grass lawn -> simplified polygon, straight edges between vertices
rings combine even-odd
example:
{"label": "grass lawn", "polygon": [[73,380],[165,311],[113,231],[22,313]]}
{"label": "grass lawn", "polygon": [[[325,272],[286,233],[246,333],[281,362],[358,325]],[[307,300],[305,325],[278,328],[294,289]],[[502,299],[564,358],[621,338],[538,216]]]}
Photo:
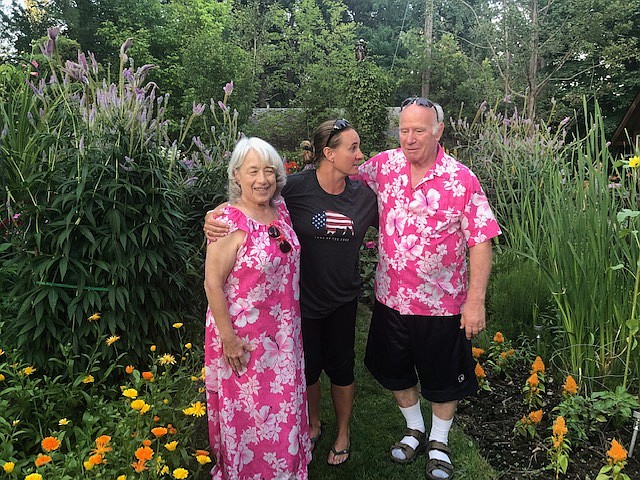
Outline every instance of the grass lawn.
{"label": "grass lawn", "polygon": [[[313,460],[310,465],[310,480],[346,479],[396,480],[407,479],[424,479],[426,456],[422,455],[411,465],[400,465],[391,461],[389,451],[391,445],[400,439],[405,425],[404,420],[390,392],[381,387],[373,378],[363,364],[364,354],[370,317],[369,309],[361,304],[358,311],[356,338],[356,396],[351,428],[351,458],[344,464],[337,467],[327,465],[326,461],[335,433],[334,415],[331,403],[328,378],[322,375],[322,417],[324,436],[316,447]],[[498,478],[497,474],[479,454],[473,442],[457,427],[454,420],[454,426],[450,435],[450,442],[455,470],[454,477],[458,480],[485,480]],[[429,431],[431,414],[427,402],[423,401],[423,411]]]}

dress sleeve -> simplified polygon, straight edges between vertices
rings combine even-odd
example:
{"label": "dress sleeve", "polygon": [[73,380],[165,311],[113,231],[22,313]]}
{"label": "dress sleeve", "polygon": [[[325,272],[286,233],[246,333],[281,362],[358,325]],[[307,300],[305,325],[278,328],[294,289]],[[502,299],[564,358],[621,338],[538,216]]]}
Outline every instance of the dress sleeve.
{"label": "dress sleeve", "polygon": [[279,218],[280,218],[288,225],[292,227],[292,223],[291,221],[290,214],[286,206],[284,199],[281,199],[277,205],[278,213]]}

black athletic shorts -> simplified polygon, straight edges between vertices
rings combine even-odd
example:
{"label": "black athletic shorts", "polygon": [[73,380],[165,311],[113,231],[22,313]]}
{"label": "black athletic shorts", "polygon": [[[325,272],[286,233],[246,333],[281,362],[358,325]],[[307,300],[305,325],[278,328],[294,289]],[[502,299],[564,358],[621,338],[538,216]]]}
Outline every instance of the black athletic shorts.
{"label": "black athletic shorts", "polygon": [[340,307],[325,318],[302,318],[302,328],[305,364],[305,373],[307,385],[314,385],[319,379],[323,369],[333,384],[339,386],[348,386],[354,382],[354,373],[355,353],[354,349],[355,337],[355,323],[357,307],[357,299]]}
{"label": "black athletic shorts", "polygon": [[464,329],[460,329],[460,315],[452,316],[434,316],[402,315],[397,311],[382,304],[376,300],[373,311],[365,357],[365,365],[380,384],[390,390],[402,390],[414,387],[420,380],[420,391],[427,400],[440,403],[459,400],[468,395],[477,393],[478,385],[475,375],[475,362],[473,358],[471,341],[466,338]]}

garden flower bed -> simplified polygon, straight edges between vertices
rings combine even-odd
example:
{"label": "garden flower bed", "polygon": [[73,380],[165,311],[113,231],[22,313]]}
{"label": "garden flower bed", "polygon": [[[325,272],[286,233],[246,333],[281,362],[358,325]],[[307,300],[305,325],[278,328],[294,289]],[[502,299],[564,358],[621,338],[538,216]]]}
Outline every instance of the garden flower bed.
{"label": "garden flower bed", "polygon": [[[548,452],[551,447],[550,439],[553,421],[558,413],[552,411],[562,400],[562,384],[548,381],[543,399],[543,418],[536,428],[536,436],[532,438],[514,435],[514,426],[527,412],[522,390],[530,375],[529,366],[524,362],[516,362],[509,371],[509,376],[486,369],[486,379],[492,391],[482,390],[477,396],[468,398],[460,404],[455,423],[477,442],[479,452],[498,473],[500,479],[548,480],[555,477],[555,472],[545,468],[550,464]],[[620,428],[614,428],[611,422],[602,423],[598,432],[590,433],[586,441],[579,441],[573,438],[571,428],[567,435],[572,444],[569,454],[569,466],[566,474],[560,474],[560,479],[582,480],[595,479],[601,468],[607,464],[607,452],[611,447],[611,442],[615,437],[628,451],[634,425],[630,420]],[[622,471],[632,479],[640,478],[640,447],[636,441],[633,457],[627,459],[627,464]]]}

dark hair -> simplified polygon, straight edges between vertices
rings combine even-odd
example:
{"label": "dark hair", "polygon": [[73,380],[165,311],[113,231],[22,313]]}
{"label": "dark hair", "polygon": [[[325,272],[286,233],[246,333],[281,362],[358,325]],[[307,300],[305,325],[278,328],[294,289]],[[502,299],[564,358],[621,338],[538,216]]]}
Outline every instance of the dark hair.
{"label": "dark hair", "polygon": [[303,162],[306,164],[310,164],[314,163],[315,159],[314,150],[312,143],[308,140],[303,140],[300,145],[300,148],[303,150],[302,155]]}
{"label": "dark hair", "polygon": [[[340,138],[343,132],[354,128],[343,120],[348,125],[334,132],[334,128],[339,119],[333,119],[323,122],[314,130],[312,144],[313,161],[317,163],[325,157],[323,151],[325,147],[336,148],[340,143]],[[305,148],[302,143],[300,147]],[[307,141],[309,145],[311,145],[311,142]]]}

